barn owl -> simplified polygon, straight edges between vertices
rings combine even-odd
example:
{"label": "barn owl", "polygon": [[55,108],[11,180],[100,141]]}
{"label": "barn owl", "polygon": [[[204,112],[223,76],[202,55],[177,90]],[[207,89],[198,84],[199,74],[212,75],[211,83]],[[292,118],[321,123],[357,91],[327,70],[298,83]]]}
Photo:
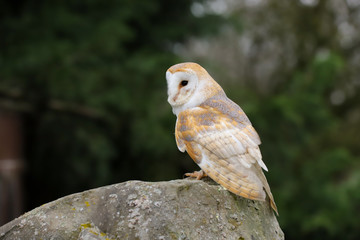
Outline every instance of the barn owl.
{"label": "barn owl", "polygon": [[206,70],[196,63],[180,63],[169,68],[166,73],[166,77],[168,89],[168,101],[172,107],[173,112],[177,117],[175,129],[175,138],[178,149],[182,152],[186,151],[202,170],[184,175],[199,179],[204,176],[208,176],[234,194],[250,199],[265,201],[267,195],[270,201],[270,205],[277,214],[277,209],[267,181],[262,169],[269,171],[263,161],[259,146],[261,142],[259,137],[248,118],[240,107],[227,97],[220,85],[212,78]]}

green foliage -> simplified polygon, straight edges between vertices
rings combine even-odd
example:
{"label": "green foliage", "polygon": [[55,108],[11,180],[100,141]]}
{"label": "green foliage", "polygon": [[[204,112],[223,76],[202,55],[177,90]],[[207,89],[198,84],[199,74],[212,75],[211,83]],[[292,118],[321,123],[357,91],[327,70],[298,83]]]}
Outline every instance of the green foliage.
{"label": "green foliage", "polygon": [[[96,0],[76,1],[23,1],[17,2],[5,1],[0,4],[0,70],[0,103],[4,100],[12,102],[24,113],[26,137],[27,184],[29,209],[66,194],[98,186],[132,179],[149,180],[166,180],[180,177],[195,166],[187,156],[178,152],[173,135],[175,119],[166,100],[165,69],[181,60],[171,51],[175,43],[182,43],[190,36],[207,36],[215,31],[225,22],[235,28],[236,34],[246,29],[248,22],[243,22],[236,11],[226,20],[215,15],[193,16],[189,8],[195,1],[156,0],[152,1],[100,1]],[[347,52],[341,48],[336,31],[337,27],[329,21],[332,16],[327,9],[327,1],[320,0],[315,7],[302,6],[298,1],[271,1],[266,12],[257,15],[259,24],[274,21],[273,15],[280,19],[272,33],[271,27],[263,29],[291,47],[295,59],[292,71],[276,71],[276,81],[280,83],[266,94],[260,94],[251,79],[241,86],[223,84],[228,96],[243,107],[261,137],[263,158],[270,170],[267,174],[280,214],[279,221],[287,239],[360,239],[360,221],[356,214],[360,208],[360,155],[359,144],[360,128],[356,118],[359,113],[359,94],[355,94],[339,107],[330,102],[331,93],[343,84],[352,67]],[[252,45],[253,49],[266,36],[261,36]],[[280,57],[273,61],[287,61]],[[222,74],[227,76],[226,69],[222,69]],[[221,59],[227,56],[221,53]]]}
{"label": "green foliage", "polygon": [[228,96],[233,99],[241,105],[258,131],[262,141],[261,148],[263,158],[270,171],[266,175],[269,181],[279,209],[279,221],[287,239],[358,239],[360,235],[358,228],[360,221],[355,216],[360,207],[360,169],[360,158],[357,153],[358,145],[354,143],[355,139],[350,140],[347,131],[356,131],[356,127],[349,125],[343,117],[339,115],[335,106],[330,103],[330,95],[347,69],[346,59],[336,51],[316,53],[303,68],[299,68],[292,74],[290,78],[278,87],[273,94],[262,96],[248,86],[227,86]]}
{"label": "green foliage", "polygon": [[360,235],[357,229],[360,221],[352,215],[359,210],[360,183],[359,158],[345,143],[337,141],[338,136],[342,135],[344,121],[335,115],[334,108],[329,102],[329,93],[337,80],[344,70],[344,59],[334,52],[321,57],[317,56],[310,62],[305,70],[294,73],[292,79],[287,81],[281,92],[261,98],[252,98],[246,110],[253,123],[258,130],[263,142],[261,146],[263,157],[271,171],[267,175],[272,187],[279,209],[280,216],[279,221],[288,238],[293,239],[318,239],[322,238],[335,239],[340,235],[344,239],[357,239]]}
{"label": "green foliage", "polygon": [[[181,1],[129,1],[125,0],[113,1],[22,1],[18,3],[9,1],[2,3],[0,29],[1,33],[0,44],[2,46],[0,54],[0,95],[20,105],[25,104],[30,111],[26,116],[26,157],[28,169],[28,188],[31,196],[35,195],[35,189],[41,189],[37,194],[38,198],[31,199],[30,208],[50,200],[74,192],[98,186],[131,179],[164,180],[181,176],[181,164],[179,160],[173,134],[175,120],[167,103],[165,73],[166,69],[180,60],[171,51],[173,45],[191,35],[208,34],[217,29],[220,17],[208,15],[200,18],[195,17],[190,13],[191,0]],[[212,22],[211,27],[205,30],[202,26],[207,19]]]}

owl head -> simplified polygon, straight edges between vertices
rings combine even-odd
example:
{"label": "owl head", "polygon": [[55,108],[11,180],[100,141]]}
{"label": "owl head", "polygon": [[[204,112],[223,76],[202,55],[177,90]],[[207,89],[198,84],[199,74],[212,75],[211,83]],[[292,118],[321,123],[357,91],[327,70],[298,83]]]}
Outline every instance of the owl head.
{"label": "owl head", "polygon": [[223,92],[223,91],[219,84],[216,83],[206,70],[196,63],[192,63],[183,63],[177,64],[171,67],[167,70],[166,75],[168,90],[168,101],[172,107],[173,111],[176,115],[180,112],[187,109],[195,107],[201,104],[209,98],[215,95]]}

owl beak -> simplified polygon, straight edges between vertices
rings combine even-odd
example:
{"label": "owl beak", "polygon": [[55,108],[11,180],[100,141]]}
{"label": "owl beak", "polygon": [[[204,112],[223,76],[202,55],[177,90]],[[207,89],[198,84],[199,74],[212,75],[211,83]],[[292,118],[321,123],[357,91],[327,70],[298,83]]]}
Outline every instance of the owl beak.
{"label": "owl beak", "polygon": [[173,105],[174,103],[175,102],[171,99],[170,95],[167,100],[170,105]]}
{"label": "owl beak", "polygon": [[168,100],[167,98],[168,103],[172,106],[176,105],[176,101],[178,97],[179,94],[177,94],[174,96],[169,95]]}

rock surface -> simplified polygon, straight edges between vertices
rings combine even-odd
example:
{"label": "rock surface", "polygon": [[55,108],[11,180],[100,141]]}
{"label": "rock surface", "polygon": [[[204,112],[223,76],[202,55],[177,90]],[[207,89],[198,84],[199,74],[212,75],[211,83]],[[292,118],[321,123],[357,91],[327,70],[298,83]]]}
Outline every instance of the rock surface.
{"label": "rock surface", "polygon": [[268,203],[248,200],[234,195],[220,186],[208,181],[189,180],[185,179],[166,182],[151,182],[131,181],[99,188],[67,196],[39,207],[25,214],[0,228],[0,240],[31,239],[78,239],[89,240],[104,239],[177,240],[225,239],[236,240],[245,240],[284,239],[284,235],[279,226],[276,218]]}

